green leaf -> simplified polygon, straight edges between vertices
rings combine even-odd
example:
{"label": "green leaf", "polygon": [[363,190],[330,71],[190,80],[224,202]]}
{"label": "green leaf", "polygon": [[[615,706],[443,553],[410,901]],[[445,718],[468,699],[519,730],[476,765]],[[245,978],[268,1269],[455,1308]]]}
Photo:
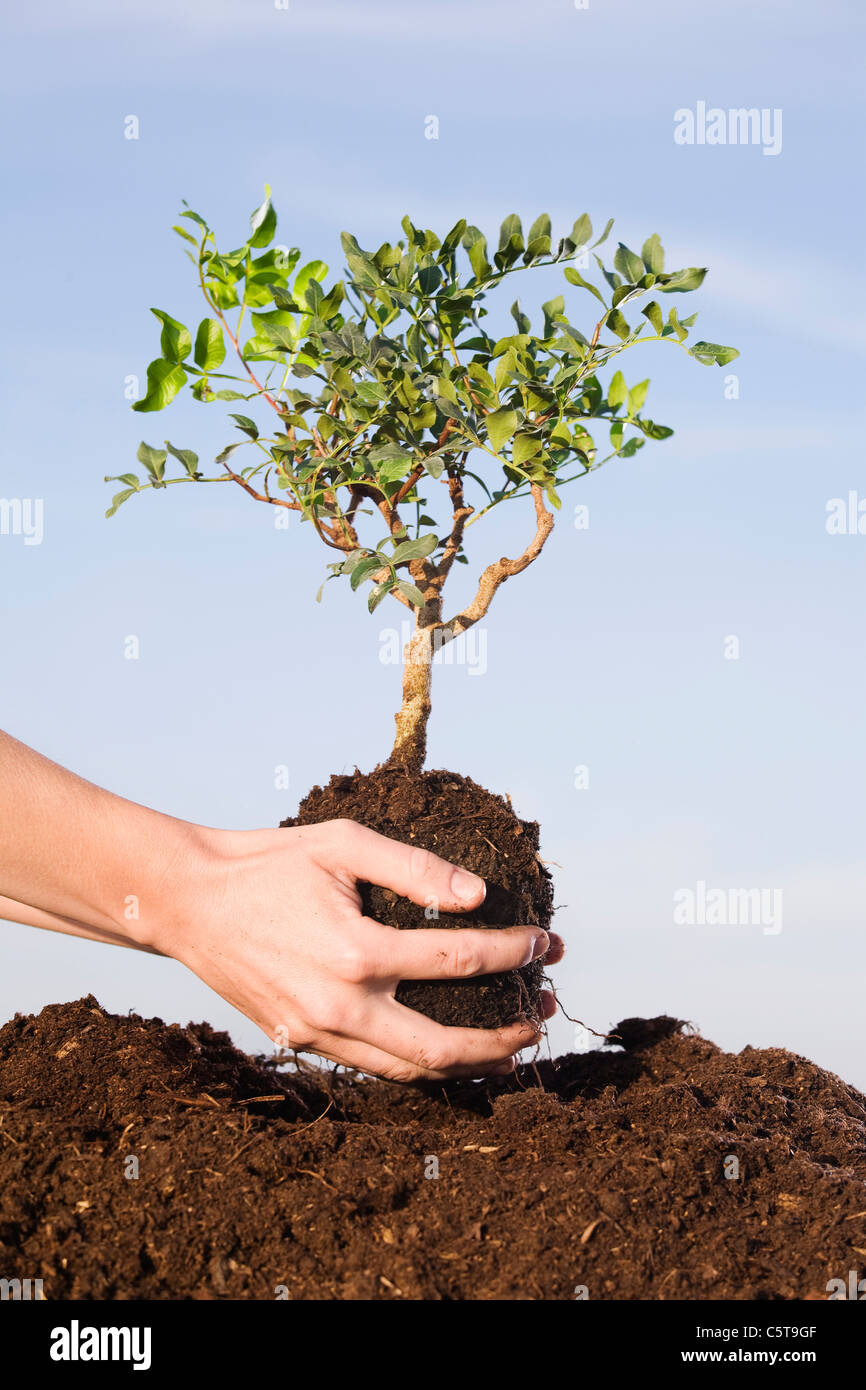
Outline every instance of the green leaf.
{"label": "green leaf", "polygon": [[160,483],[163,479],[167,454],[166,450],[153,448],[142,440],[137,451],[137,458],[144,466],[153,481]]}
{"label": "green leaf", "polygon": [[614,333],[623,340],[629,336],[630,329],[628,324],[621,312],[617,309],[613,309],[607,316],[607,324]]}
{"label": "green leaf", "polygon": [[517,369],[517,360],[515,351],[513,347],[509,347],[504,353],[496,368],[494,380],[497,393],[503,389]]}
{"label": "green leaf", "polygon": [[376,470],[379,482],[385,484],[393,484],[401,482],[405,479],[408,467],[407,462],[397,458],[390,458],[378,465]]}
{"label": "green leaf", "polygon": [[491,273],[492,269],[487,256],[487,244],[486,239],[480,229],[471,224],[465,231],[462,240],[462,244],[468,255],[476,279],[481,280],[487,278]]}
{"label": "green leaf", "polygon": [[555,489],[553,482],[551,481],[545,485],[545,493],[548,499],[556,510],[561,510],[562,503],[560,498]]}
{"label": "green leaf", "polygon": [[700,362],[706,365],[717,364],[721,366],[725,365],[739,356],[739,350],[729,346],[700,341],[690,349],[691,354]]}
{"label": "green leaf", "polygon": [[632,436],[626,443],[620,451],[620,457],[626,458],[630,458],[636,453],[638,449],[644,446],[645,441],[637,436]]}
{"label": "green leaf", "polygon": [[615,409],[622,405],[627,399],[627,390],[625,380],[621,371],[617,371],[611,380],[607,394],[609,404]]}
{"label": "green leaf", "polygon": [[614,266],[627,283],[636,283],[644,273],[644,265],[642,260],[626,246],[620,242],[614,257]]}
{"label": "green leaf", "polygon": [[671,428],[657,424],[650,420],[640,419],[635,422],[644,434],[648,437],[657,440],[662,440],[672,436],[674,432]]}
{"label": "green leaf", "polygon": [[162,356],[167,360],[175,364],[181,364],[188,356],[192,346],[191,336],[187,328],[182,324],[163,311],[151,307],[151,312],[160,320],[163,325],[160,338],[160,345]]}
{"label": "green leaf", "polygon": [[682,342],[688,335],[688,330],[679,322],[676,309],[672,308],[669,313],[668,318],[669,325],[673,328],[679,341]]}
{"label": "green leaf", "polygon": [[364,404],[375,405],[388,399],[389,393],[386,388],[376,381],[365,380],[356,383],[355,391],[357,396]]}
{"label": "green leaf", "polygon": [[485,423],[489,442],[495,453],[500,453],[507,440],[512,436],[516,428],[518,416],[515,410],[508,408],[502,408],[486,416]]}
{"label": "green leaf", "polygon": [[112,504],[105,513],[106,518],[112,517],[117,511],[119,507],[139,490],[138,488],[129,488],[115,494],[112,499]]}
{"label": "green leaf", "polygon": [[269,185],[265,185],[266,195],[264,200],[252,214],[250,218],[251,235],[249,241],[250,246],[257,248],[268,246],[274,235],[277,224],[277,216],[271,202]]}
{"label": "green leaf", "polygon": [[544,317],[544,339],[550,338],[558,329],[556,320],[564,314],[565,301],[564,296],[560,295],[542,304],[542,310]]}
{"label": "green leaf", "polygon": [[236,420],[238,427],[252,439],[257,439],[259,435],[259,430],[254,420],[244,415],[240,414],[230,413],[230,417]]}
{"label": "green leaf", "polygon": [[650,382],[646,379],[632,387],[628,392],[627,403],[627,407],[629,416],[635,415],[639,412],[643,405],[646,397]]}
{"label": "green leaf", "polygon": [[527,236],[527,244],[523,259],[526,265],[540,256],[549,255],[551,248],[551,220],[549,215],[545,213],[536,218],[531,227]]}
{"label": "green leaf", "polygon": [[298,272],[294,280],[292,292],[296,300],[304,296],[305,292],[312,282],[320,284],[328,274],[328,267],[326,263],[320,260],[312,260],[304,265]]}
{"label": "green leaf", "polygon": [[292,295],[285,288],[275,284],[269,286],[274,301],[280,309],[295,314],[303,313],[303,309],[301,305],[297,304]]}
{"label": "green leaf", "polygon": [[414,460],[411,455],[395,442],[387,441],[375,446],[369,450],[367,457],[370,463],[377,465],[390,462],[398,462],[406,469],[410,468]]}
{"label": "green leaf", "polygon": [[180,216],[191,220],[198,224],[206,233],[210,231],[207,223],[199,214],[189,208],[188,204],[183,200],[185,209]]}
{"label": "green leaf", "polygon": [[170,361],[160,358],[150,363],[147,369],[147,392],[143,399],[134,403],[131,409],[142,412],[161,410],[176,396],[186,382],[187,378],[183,368]]}
{"label": "green leaf", "polygon": [[298,341],[298,331],[290,315],[281,309],[265,315],[253,314],[252,319],[257,332],[255,338],[250,340],[244,347],[244,355],[246,355],[251,342],[257,343],[263,339],[271,348],[275,347],[282,351],[292,351]]}
{"label": "green leaf", "polygon": [[352,569],[350,579],[350,585],[353,591],[358,589],[363,580],[384,567],[381,555],[362,557]]}
{"label": "green leaf", "polygon": [[592,225],[588,214],[583,214],[575,221],[570,235],[570,239],[574,244],[578,248],[585,246],[589,241],[592,235]]}
{"label": "green leaf", "polygon": [[510,214],[503,221],[500,228],[499,249],[506,249],[514,236],[519,236],[522,240],[522,227],[521,220],[517,214]]}
{"label": "green leaf", "polygon": [[365,288],[371,288],[380,284],[380,274],[372,257],[361,249],[354,235],[343,231],[341,235],[341,242],[348,267],[355,282]]}
{"label": "green leaf", "polygon": [[529,333],[531,328],[531,322],[528,316],[522,311],[519,299],[516,299],[511,307],[510,312],[515,321],[519,333]]}
{"label": "green leaf", "polygon": [[227,446],[214,458],[216,463],[222,465],[226,465],[233,453],[238,449],[244,447],[244,440]]}
{"label": "green leaf", "polygon": [[395,587],[414,605],[420,608],[424,606],[425,602],[423,593],[411,582],[400,579],[398,579]]}
{"label": "green leaf", "polygon": [[633,284],[625,283],[616,288],[613,294],[611,302],[613,307],[617,307],[625,300],[636,297],[641,292]]}
{"label": "green leaf", "polygon": [[181,462],[189,476],[193,479],[198,469],[198,455],[190,450],[178,449],[167,440],[165,442],[166,448],[171,454]]}
{"label": "green leaf", "polygon": [[217,320],[210,318],[204,318],[198,328],[195,342],[194,359],[198,366],[205,371],[210,371],[221,365],[225,357],[225,346],[222,326]]}
{"label": "green leaf", "polygon": [[395,581],[392,577],[375,586],[371,591],[368,597],[368,610],[371,614],[386,595],[394,586]]}
{"label": "green leaf", "polygon": [[541,441],[525,434],[517,434],[514,438],[512,453],[512,461],[517,466],[521,466],[541,451],[542,446]]}
{"label": "green leaf", "polygon": [[603,296],[597,287],[586,280],[581,276],[577,270],[570,266],[565,268],[564,273],[566,279],[572,284],[583,288],[591,292],[604,306],[605,302]]}
{"label": "green leaf", "polygon": [[692,291],[701,285],[707,273],[707,268],[698,268],[692,267],[674,273],[668,278],[663,276],[658,284],[658,289],[664,293]]}
{"label": "green leaf", "polygon": [[480,388],[481,393],[491,398],[495,397],[495,388],[493,380],[484,366],[476,362],[471,362],[468,367],[468,374],[473,383],[473,388]]}
{"label": "green leaf", "polygon": [[448,401],[456,404],[458,400],[457,392],[451,379],[446,375],[440,374],[437,379],[437,387],[439,396]]}
{"label": "green leaf", "polygon": [[439,543],[435,534],[429,534],[417,539],[406,540],[397,545],[391,557],[391,563],[396,564],[400,562],[427,557],[436,549]]}
{"label": "green leaf", "polygon": [[459,244],[467,226],[466,220],[462,217],[450,230],[443,240],[438,257],[440,263],[447,259],[455,250]]}
{"label": "green leaf", "polygon": [[213,302],[218,309],[224,310],[238,306],[239,302],[234,282],[215,275],[207,278],[206,282],[208,291]]}
{"label": "green leaf", "polygon": [[418,287],[422,296],[431,297],[439,286],[442,280],[442,272],[436,264],[421,269],[418,274]]}
{"label": "green leaf", "polygon": [[593,249],[604,242],[607,238],[614,224],[614,219],[610,217],[601,235],[593,245]]}
{"label": "green leaf", "polygon": [[644,243],[642,249],[642,259],[647,271],[657,275],[662,273],[664,269],[664,253],[658,234],[653,234]]}
{"label": "green leaf", "polygon": [[662,333],[663,321],[660,307],[656,301],[652,301],[641,311],[659,335]]}

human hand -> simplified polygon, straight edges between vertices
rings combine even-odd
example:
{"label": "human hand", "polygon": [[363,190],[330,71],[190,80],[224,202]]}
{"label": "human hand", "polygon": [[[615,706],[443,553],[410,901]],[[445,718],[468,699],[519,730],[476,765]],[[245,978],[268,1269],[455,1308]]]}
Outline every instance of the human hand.
{"label": "human hand", "polygon": [[[149,944],[179,960],[280,1044],[401,1082],[506,1074],[514,1069],[516,1052],[540,1041],[540,1030],[526,1022],[494,1030],[446,1027],[395,1001],[399,980],[463,978],[521,968],[544,953],[552,964],[564,953],[561,940],[537,927],[395,929],[363,917],[358,881],[377,883],[422,905],[434,898],[442,911],[467,912],[479,906],[486,892],[483,880],[423,850],[386,837],[347,819],[288,829],[232,832],[202,829],[199,852],[185,857],[172,885],[170,910],[163,914]],[[546,1017],[556,1011],[553,996],[545,990],[543,1000]]]}

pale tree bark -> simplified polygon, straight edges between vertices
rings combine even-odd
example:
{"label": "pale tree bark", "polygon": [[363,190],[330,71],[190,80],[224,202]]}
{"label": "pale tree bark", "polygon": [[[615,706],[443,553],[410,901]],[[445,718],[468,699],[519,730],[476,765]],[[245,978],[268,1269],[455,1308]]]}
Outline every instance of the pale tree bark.
{"label": "pale tree bark", "polygon": [[410,772],[418,772],[422,770],[426,755],[427,728],[431,707],[431,689],[434,627],[419,624],[403,651],[403,665],[402,704],[395,717],[396,735],[390,763],[404,766]]}
{"label": "pale tree bark", "polygon": [[403,695],[401,707],[395,716],[396,736],[389,763],[416,773],[422,771],[426,755],[427,729],[431,707],[432,662],[436,652],[485,616],[496,592],[507,579],[525,570],[539,555],[553,528],[555,517],[545,508],[543,490],[535,484],[532,488],[536,517],[536,533],[522,554],[514,560],[504,557],[488,566],[482,574],[476,594],[463,611],[447,622],[443,622],[441,591],[461,543],[466,521],[473,509],[464,505],[459,479],[451,486],[454,505],[454,525],[439,566],[423,561],[413,562],[411,569],[413,580],[425,595],[425,607],[417,611],[416,629],[403,651]]}

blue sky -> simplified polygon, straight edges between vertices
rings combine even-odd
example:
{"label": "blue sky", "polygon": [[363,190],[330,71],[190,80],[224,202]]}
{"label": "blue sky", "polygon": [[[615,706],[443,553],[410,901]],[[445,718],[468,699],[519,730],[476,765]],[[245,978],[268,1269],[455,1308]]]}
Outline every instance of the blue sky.
{"label": "blue sky", "polygon": [[[628,1014],[678,1013],[724,1046],[786,1044],[866,1087],[862,1024],[863,932],[863,575],[866,535],[828,536],[827,501],[866,489],[862,451],[862,8],[852,3],[602,3],[373,3],[159,0],[137,7],[47,2],[4,17],[4,188],[6,400],[0,497],[45,499],[43,544],[0,535],[2,726],[75,770],[129,797],[212,825],[273,825],[330,772],[375,765],[388,751],[400,673],[381,661],[382,631],[400,620],[331,585],[321,608],[313,602],[325,559],[307,529],[274,530],[272,512],[223,489],[180,488],[135,499],[109,522],[104,475],[127,471],[142,433],[215,454],[232,436],[211,409],[179,400],[163,418],[130,413],[123,382],[154,356],[153,303],[188,321],[199,312],[188,265],[169,229],[185,196],[232,245],[270,182],[284,241],[337,266],[342,228],[369,244],[396,237],[402,213],[443,232],[462,214],[493,235],[504,214],[550,212],[560,233],[583,211],[631,245],[657,230],[673,264],[710,265],[705,286],[685,301],[703,336],[740,347],[738,400],[724,399],[724,373],[650,346],[630,354],[627,376],[652,376],[648,409],[678,433],[574,486],[543,560],[500,593],[486,623],[487,671],[459,664],[437,670],[430,763],[467,772],[543,822],[543,855],[555,864],[560,926],[571,947],[558,984],[566,1009],[600,1030]],[[4,926],[0,1016],[92,990],[109,1008],[209,1019],[253,1049],[264,1037],[178,966]],[[714,887],[783,889],[784,928],[672,925],[673,894],[702,882]],[[674,112],[698,104],[782,111],[782,147],[677,145]],[[518,505],[474,529],[473,569],[525,542],[532,520]],[[556,1052],[573,1046],[573,1026],[560,1018],[551,1031]],[[547,281],[521,290],[527,310],[551,292]],[[575,503],[589,505],[589,530],[569,525]],[[139,636],[141,660],[124,660],[124,639]],[[276,765],[289,766],[290,792],[275,790]],[[126,116],[139,118],[140,139],[123,139]],[[724,659],[726,637],[739,638],[740,660]],[[574,789],[575,766],[589,767],[589,788]],[[439,117],[439,140],[424,139],[427,116]]]}

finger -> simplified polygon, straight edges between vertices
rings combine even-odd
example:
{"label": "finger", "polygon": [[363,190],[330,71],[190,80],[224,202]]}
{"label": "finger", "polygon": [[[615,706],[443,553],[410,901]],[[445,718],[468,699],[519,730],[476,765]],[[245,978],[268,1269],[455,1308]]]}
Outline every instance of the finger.
{"label": "finger", "polygon": [[558,1006],[555,996],[552,991],[546,990],[540,991],[542,1016],[545,1021],[551,1018],[557,1011]]}
{"label": "finger", "polygon": [[559,963],[564,957],[566,950],[566,946],[562,937],[558,933],[548,932],[549,940],[549,947],[544,959],[544,965],[554,965]]}
{"label": "finger", "polygon": [[392,980],[468,978],[522,968],[545,953],[549,943],[548,934],[538,927],[468,928],[420,928],[401,931],[364,919],[370,933],[364,949],[370,949],[373,976]]}
{"label": "finger", "polygon": [[340,830],[324,851],[324,859],[332,870],[340,870],[350,875],[352,882],[365,881],[390,889],[418,904],[452,912],[473,910],[483,902],[487,887],[481,877],[451,864],[427,850],[392,839],[352,821],[339,822]]}
{"label": "finger", "polygon": [[532,1022],[518,1022],[493,1030],[444,1026],[405,1006],[389,995],[379,995],[370,1005],[366,1015],[352,1020],[353,1035],[419,1067],[435,1071],[447,1071],[456,1066],[486,1066],[504,1061],[522,1048],[535,1045],[542,1036],[540,1028]]}
{"label": "finger", "polygon": [[319,1056],[368,1074],[396,1082],[445,1081],[464,1079],[481,1079],[507,1076],[515,1070],[516,1062],[513,1056],[486,1066],[479,1064],[457,1065],[444,1069],[436,1069],[421,1067],[369,1044],[354,1044],[335,1038],[332,1044],[310,1050]]}

